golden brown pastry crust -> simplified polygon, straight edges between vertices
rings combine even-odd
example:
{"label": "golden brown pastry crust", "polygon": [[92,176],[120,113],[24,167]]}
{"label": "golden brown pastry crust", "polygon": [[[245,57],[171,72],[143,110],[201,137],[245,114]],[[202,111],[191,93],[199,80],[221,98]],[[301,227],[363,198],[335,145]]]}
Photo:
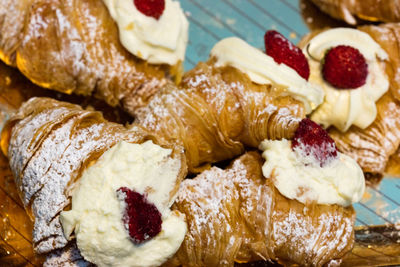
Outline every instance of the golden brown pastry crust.
{"label": "golden brown pastry crust", "polygon": [[[367,33],[387,52],[389,59],[386,63],[386,72],[388,76],[390,84],[389,91],[377,101],[377,116],[374,122],[364,130],[354,126],[344,133],[333,127],[328,128],[330,135],[334,139],[339,150],[355,159],[367,175],[367,179],[371,178],[380,178],[383,174],[390,156],[395,153],[400,144],[400,106],[400,82],[399,78],[400,72],[400,52],[399,48],[400,34],[400,23],[389,23],[376,26],[371,25],[359,27],[358,29]],[[303,48],[308,41],[319,32],[313,32],[302,40],[300,44]]]}
{"label": "golden brown pastry crust", "polygon": [[231,159],[243,153],[245,147],[257,148],[261,141],[265,139],[272,139],[291,138],[298,126],[299,121],[306,116],[303,104],[289,96],[283,94],[270,85],[258,85],[252,82],[247,75],[232,67],[219,68],[214,66],[213,58],[206,63],[199,63],[195,68],[184,75],[180,88],[168,86],[155,95],[148,105],[136,112],[136,122],[148,130],[169,140],[179,142],[185,149],[189,170],[193,172],[198,172],[206,168],[208,164],[223,160]]}
{"label": "golden brown pastry crust", "polygon": [[394,22],[400,22],[400,0],[310,0],[324,12],[335,18],[340,19],[345,21],[349,24],[357,24],[357,17],[361,19],[371,21]]}
{"label": "golden brown pastry crust", "polygon": [[273,259],[288,264],[299,264],[303,266],[321,266],[334,259],[340,259],[352,248],[354,240],[353,226],[355,218],[355,213],[352,207],[346,208],[335,205],[312,205],[306,206],[295,200],[290,200],[281,195],[275,188],[270,179],[263,178],[261,167],[264,162],[258,152],[250,152],[235,160],[230,167],[224,170],[215,167],[202,173],[193,179],[183,181],[174,208],[185,214],[188,225],[188,232],[181,247],[169,265],[176,265],[181,264],[185,266],[233,266],[234,262],[244,262]]}
{"label": "golden brown pastry crust", "polygon": [[167,82],[166,75],[170,74],[177,75],[181,72],[180,63],[176,66],[158,65],[151,65],[129,53],[119,42],[118,29],[101,0],[0,0],[0,6],[7,7],[0,10],[0,59],[10,65],[18,67],[22,73],[35,83],[43,87],[69,94],[74,93],[84,95],[94,94],[112,106],[120,105],[132,114],[133,110],[144,105],[155,92]]}
{"label": "golden brown pastry crust", "polygon": [[133,143],[141,143],[147,140],[152,140],[157,144],[173,149],[173,156],[181,161],[181,171],[177,178],[176,186],[170,193],[171,199],[178,190],[180,182],[186,175],[186,168],[184,156],[180,148],[166,145],[163,140],[151,135],[138,125],[129,130],[118,124],[106,121],[99,112],[82,110],[79,106],[46,98],[33,98],[24,103],[17,113],[7,122],[1,136],[1,149],[8,156],[11,169],[24,206],[34,222],[33,236],[34,248],[37,253],[46,253],[55,249],[64,247],[67,243],[58,217],[59,213],[69,205],[71,192],[83,171],[88,165],[99,157],[108,149],[120,141],[125,141]]}
{"label": "golden brown pastry crust", "polygon": [[[287,265],[296,264],[303,266],[321,266],[331,263],[339,263],[344,255],[352,248],[354,241],[354,229],[355,213],[352,207],[345,208],[335,205],[330,206],[313,204],[306,206],[297,201],[287,199],[276,190],[271,181],[263,177],[261,169],[263,162],[259,152],[250,152],[233,161],[231,166],[226,169],[222,169],[215,167],[202,173],[193,179],[183,181],[173,208],[185,214],[188,225],[188,232],[178,252],[164,266],[186,266],[190,267],[215,266],[234,266],[235,262],[243,263],[258,260],[275,260]],[[76,246],[73,244],[51,254],[47,259],[44,266],[53,266],[60,263],[75,267],[79,264],[90,264],[83,261]]]}

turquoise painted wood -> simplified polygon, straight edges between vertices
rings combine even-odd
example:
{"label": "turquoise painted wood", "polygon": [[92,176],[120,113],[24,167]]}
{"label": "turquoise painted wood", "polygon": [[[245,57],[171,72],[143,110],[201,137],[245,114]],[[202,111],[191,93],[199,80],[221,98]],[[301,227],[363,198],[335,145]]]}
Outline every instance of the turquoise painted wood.
{"label": "turquoise painted wood", "polygon": [[[190,23],[189,43],[186,56],[185,69],[188,70],[194,67],[197,62],[207,60],[210,51],[216,42],[223,38],[231,36],[237,36],[245,40],[254,46],[263,49],[263,36],[266,30],[271,29],[276,29],[296,44],[301,37],[309,31],[300,14],[299,0],[180,0],[181,4],[187,15]],[[400,179],[392,178],[385,178],[378,188],[374,189],[368,188],[366,197],[362,202],[355,205],[357,212],[357,225],[374,225],[400,223]]]}

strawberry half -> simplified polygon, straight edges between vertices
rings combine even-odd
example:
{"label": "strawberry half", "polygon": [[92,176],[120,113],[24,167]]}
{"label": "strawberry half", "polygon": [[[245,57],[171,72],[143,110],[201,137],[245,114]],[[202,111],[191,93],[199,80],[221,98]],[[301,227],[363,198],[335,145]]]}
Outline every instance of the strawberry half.
{"label": "strawberry half", "polygon": [[158,20],[161,15],[163,14],[165,7],[165,0],[134,0],[134,4],[139,11],[144,15],[152,17]]}
{"label": "strawberry half", "polygon": [[136,244],[139,244],[147,240],[152,238],[161,232],[161,225],[162,223],[161,214],[158,210],[154,204],[148,202],[146,196],[125,187],[120,187],[117,191],[118,196],[124,196],[124,200],[126,204],[126,209],[123,217],[123,221],[128,231],[132,241]]}
{"label": "strawberry half", "polygon": [[360,52],[359,50],[353,47],[344,45],[340,45],[333,48],[328,51],[325,57],[322,71],[324,79],[333,86],[339,89],[354,89],[359,87],[365,84],[368,74],[368,65],[364,56]]}
{"label": "strawberry half", "polygon": [[309,119],[306,118],[301,121],[297,130],[296,130],[294,138],[292,142],[292,150],[300,149],[302,153],[306,156],[312,156],[319,162],[321,167],[322,167],[328,162],[332,159],[337,157],[337,149],[334,141],[328,134],[320,125]]}
{"label": "strawberry half", "polygon": [[307,80],[309,79],[310,71],[309,65],[307,60],[301,49],[293,44],[281,34],[274,30],[270,30],[265,33],[264,38],[265,44],[266,54],[270,56],[274,59],[276,63],[280,64],[282,63],[290,67],[296,71],[300,76]]}

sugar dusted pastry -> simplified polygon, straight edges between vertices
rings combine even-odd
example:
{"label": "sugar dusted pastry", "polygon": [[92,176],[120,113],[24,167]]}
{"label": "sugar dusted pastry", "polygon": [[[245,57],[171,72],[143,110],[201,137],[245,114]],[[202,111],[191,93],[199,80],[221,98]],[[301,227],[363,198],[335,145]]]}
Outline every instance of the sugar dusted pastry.
{"label": "sugar dusted pastry", "polygon": [[[188,23],[182,10],[177,2],[170,0],[159,0],[151,3],[163,3],[161,7],[157,6],[143,7],[143,1],[123,0],[112,1],[104,0],[68,0],[64,1],[52,0],[0,0],[0,6],[5,7],[0,10],[0,59],[8,64],[16,67],[33,82],[43,87],[70,94],[94,95],[113,106],[119,105],[132,114],[133,110],[147,103],[150,97],[168,82],[170,75],[180,78],[188,36]],[[154,15],[155,10],[158,15]]]}
{"label": "sugar dusted pastry", "polygon": [[349,24],[357,24],[357,18],[373,22],[377,21],[388,22],[400,22],[400,0],[328,0],[312,0],[312,2],[320,8],[324,12],[335,18],[343,20]]}
{"label": "sugar dusted pastry", "polygon": [[[289,47],[285,40],[274,34],[272,56],[261,53],[261,65],[268,69],[259,75],[264,81],[255,81],[249,69],[221,60],[222,56],[230,57],[224,43],[215,49],[208,63],[201,63],[184,77],[181,87],[169,84],[156,94],[148,105],[136,111],[137,121],[129,131],[120,125],[106,122],[98,112],[83,110],[77,106],[45,98],[35,98],[23,105],[19,111],[7,124],[2,134],[2,149],[7,153],[24,205],[36,223],[33,235],[37,253],[50,253],[44,266],[75,265],[120,266],[157,266],[161,265],[210,266],[231,266],[235,263],[269,259],[287,263],[321,266],[328,263],[337,263],[352,246],[354,241],[353,227],[355,216],[351,203],[358,200],[364,188],[362,173],[354,162],[339,164],[335,156],[336,146],[318,145],[318,152],[329,155],[329,163],[342,166],[343,181],[355,181],[344,195],[344,200],[324,203],[307,195],[305,202],[282,191],[275,182],[279,177],[267,172],[262,175],[262,159],[256,151],[237,159],[228,169],[211,168],[192,180],[185,181],[179,186],[186,170],[199,171],[207,164],[241,155],[245,146],[256,148],[264,140],[293,138],[303,144],[297,136],[304,117],[321,103],[324,94],[321,88],[310,83],[302,75],[302,64],[289,67],[288,63],[277,63],[275,41],[282,40]],[[255,50],[239,40],[234,47],[248,49],[259,55]],[[307,148],[299,156],[307,161],[310,157]],[[178,141],[178,146],[166,145],[165,141]],[[283,69],[281,77],[272,76],[278,69]],[[296,81],[284,79],[285,72]],[[304,187],[300,186],[294,190],[302,192]],[[157,137],[147,132],[152,131]]]}
{"label": "sugar dusted pastry", "polygon": [[299,264],[303,266],[321,266],[335,260],[339,262],[345,253],[351,249],[354,241],[353,228],[355,213],[351,206],[345,207],[338,205],[321,205],[314,203],[305,205],[296,200],[291,200],[277,190],[273,182],[273,176],[264,176],[261,168],[263,161],[258,153],[251,152],[234,161],[229,169],[223,170],[215,167],[204,172],[192,180],[185,180],[182,184],[174,208],[186,214],[188,225],[188,232],[182,245],[172,262],[188,266],[233,266],[234,262],[247,262],[257,260],[276,260],[285,264]]}
{"label": "sugar dusted pastry", "polygon": [[[292,197],[282,190],[276,182],[282,179],[277,166],[271,168],[277,170],[270,172],[261,169],[263,162],[256,151],[246,155],[236,161],[226,170],[213,167],[192,180],[185,180],[179,188],[186,169],[183,151],[178,147],[165,146],[163,140],[150,135],[137,124],[130,131],[119,125],[105,121],[98,112],[86,111],[75,105],[44,98],[33,98],[22,106],[6,125],[2,133],[2,148],[7,154],[23,203],[35,222],[33,235],[36,253],[50,253],[44,266],[95,264],[99,266],[158,266],[163,264],[193,266],[231,266],[236,262],[273,259],[283,262],[319,266],[332,261],[338,262],[354,243],[353,230],[355,215],[351,205],[362,195],[364,187],[362,172],[354,161],[342,160],[334,145],[321,129],[315,131],[316,123],[309,125],[309,119],[302,120],[294,131],[294,141],[300,152],[296,152],[304,169],[311,163],[317,162],[312,168],[326,168],[332,164],[340,167],[337,172],[346,184],[350,181],[355,184],[338,193],[345,201],[323,202],[308,196],[305,202],[298,196]],[[265,164],[274,164],[267,154]],[[299,192],[308,192],[304,186],[299,186]],[[309,144],[308,139],[322,142]],[[314,162],[309,162],[310,157],[314,157]],[[262,150],[269,151],[262,144]]]}
{"label": "sugar dusted pastry", "polygon": [[[329,263],[340,263],[342,257],[352,248],[354,241],[354,233],[353,228],[355,217],[354,209],[350,206],[332,205],[321,205],[316,203],[306,204],[287,198],[277,190],[273,183],[274,179],[263,175],[262,168],[264,161],[258,152],[250,152],[233,161],[232,165],[226,169],[215,167],[205,171],[192,179],[183,180],[173,210],[185,213],[188,230],[182,245],[174,256],[164,266],[234,266],[235,262],[248,262],[258,260],[275,260],[285,264],[299,264],[303,266],[322,266]],[[45,266],[51,266],[62,263],[82,260],[76,247],[72,246],[56,252],[47,259]],[[352,177],[342,177],[348,180]]]}
{"label": "sugar dusted pastry", "polygon": [[[180,247],[179,238],[168,234],[171,225],[171,221],[181,225],[181,239],[183,239],[185,227],[184,218],[177,212],[170,212],[169,208],[173,203],[180,182],[187,172],[183,154],[180,148],[168,146],[161,140],[149,134],[142,128],[138,126],[128,130],[121,125],[106,121],[99,112],[82,110],[79,106],[46,98],[33,98],[21,106],[19,110],[7,123],[2,133],[2,150],[8,156],[11,168],[23,203],[28,213],[34,221],[33,240],[34,248],[37,253],[47,253],[55,249],[65,247],[74,229],[84,231],[75,233],[79,246],[83,243],[81,252],[91,260],[92,248],[84,246],[86,239],[79,236],[89,235],[94,243],[96,235],[102,239],[102,229],[106,229],[112,218],[120,225],[113,226],[115,240],[120,241],[121,230],[129,240],[128,232],[133,234],[138,242],[153,238],[150,242],[155,242],[162,237],[164,241],[173,240],[169,253],[173,253]],[[141,231],[130,230],[131,225],[139,226],[128,219],[132,209],[128,209],[128,199],[130,194],[139,199],[146,210],[153,210],[152,214],[158,222],[158,228]],[[83,209],[87,216],[74,216],[76,209]],[[120,250],[118,256],[122,261],[129,251]],[[86,231],[86,226],[95,224],[94,233]],[[105,221],[95,220],[101,215],[108,217]],[[89,193],[82,198],[79,192],[84,190]],[[168,257],[168,255],[157,254],[161,257]],[[69,207],[72,195],[72,206]]]}
{"label": "sugar dusted pastry", "polygon": [[139,109],[136,113],[136,122],[149,130],[154,132],[168,140],[179,142],[185,149],[189,170],[193,172],[198,172],[205,168],[208,164],[224,160],[230,159],[243,153],[245,147],[257,148],[263,139],[272,139],[291,138],[300,120],[323,101],[323,90],[318,86],[314,86],[301,76],[293,69],[285,64],[279,64],[272,57],[253,47],[238,38],[227,38],[216,44],[211,53],[211,58],[205,63],[200,63],[193,69],[185,74],[179,87],[166,87],[158,93],[154,97],[146,107]]}
{"label": "sugar dusted pastry", "polygon": [[310,81],[321,85],[326,94],[324,102],[311,114],[311,118],[329,129],[330,134],[335,140],[339,150],[357,160],[364,172],[375,177],[382,176],[389,158],[397,149],[400,143],[400,107],[398,103],[399,95],[399,84],[397,80],[399,62],[398,39],[400,32],[400,25],[396,23],[390,23],[377,26],[362,26],[357,29],[339,28],[312,33],[304,38],[301,45],[309,60],[311,72]]}

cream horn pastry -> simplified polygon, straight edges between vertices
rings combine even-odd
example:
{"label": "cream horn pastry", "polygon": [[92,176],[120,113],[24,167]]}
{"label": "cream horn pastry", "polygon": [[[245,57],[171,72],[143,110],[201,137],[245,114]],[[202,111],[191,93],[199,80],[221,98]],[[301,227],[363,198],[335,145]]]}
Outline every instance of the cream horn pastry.
{"label": "cream horn pastry", "polygon": [[311,71],[310,81],[321,85],[325,92],[324,102],[310,115],[312,119],[329,129],[329,133],[335,141],[340,151],[355,159],[369,176],[381,177],[385,170],[389,157],[398,149],[400,142],[400,123],[399,86],[397,79],[399,66],[399,57],[398,44],[400,33],[400,25],[395,23],[389,23],[376,26],[362,26],[357,29],[337,28],[311,33],[302,40],[301,45],[309,61]]}
{"label": "cream horn pastry", "polygon": [[[113,216],[120,216],[116,219],[120,227],[113,227],[115,238],[122,235],[129,240],[129,217],[122,219],[127,208],[123,200],[127,198],[128,194],[132,194],[140,200],[143,206],[151,210],[158,224],[157,230],[135,233],[136,243],[152,238],[151,242],[157,243],[159,239],[173,240],[166,253],[173,253],[180,247],[179,238],[183,239],[185,232],[185,223],[182,215],[170,210],[180,183],[186,174],[186,167],[182,148],[169,146],[163,140],[151,135],[139,126],[128,130],[122,125],[106,121],[99,112],[82,110],[79,106],[46,98],[33,98],[24,104],[8,122],[2,132],[1,143],[2,151],[8,156],[11,169],[22,201],[28,213],[34,222],[33,236],[34,250],[38,253],[47,253],[56,249],[65,247],[71,237],[67,234],[75,229],[75,235],[79,243],[79,235],[89,234],[84,231],[86,224],[79,224],[81,219],[88,223],[101,213],[108,219],[104,221],[96,220],[97,226],[92,230],[101,232],[102,223],[111,223]],[[181,226],[181,234],[177,236],[168,235],[172,220]],[[87,196],[83,200],[70,197],[80,190],[87,190]],[[76,206],[84,209],[85,215],[73,217]],[[130,253],[123,250],[119,256],[121,260]],[[135,243],[124,248],[135,250]],[[90,255],[91,251],[82,249],[81,253]],[[92,187],[84,189],[88,182],[92,181]],[[97,193],[101,195],[97,199],[89,198]],[[92,207],[101,208],[93,212]],[[159,257],[169,257],[160,253]],[[77,231],[78,226],[84,233]],[[78,203],[82,200],[85,205]]]}
{"label": "cream horn pastry", "polygon": [[251,46],[241,39],[233,37],[222,40],[215,45],[207,62],[198,64],[195,68],[185,74],[179,87],[167,86],[158,92],[146,107],[138,109],[135,114],[136,123],[168,140],[176,141],[184,147],[190,172],[198,172],[208,167],[210,163],[230,159],[243,153],[245,147],[257,148],[263,139],[272,139],[291,138],[300,120],[318,106],[323,101],[323,92],[321,88],[310,83],[292,68],[284,64],[277,63],[274,58]]}
{"label": "cream horn pastry", "polygon": [[94,95],[112,106],[120,105],[131,114],[138,107],[145,105],[154,93],[169,82],[169,78],[174,76],[179,80],[182,72],[182,65],[188,39],[188,22],[178,2],[171,0],[152,1],[149,6],[144,0],[119,0],[115,1],[105,0],[0,0],[0,59],[12,66],[16,67],[33,82],[43,87],[69,94]]}
{"label": "cream horn pastry", "polygon": [[[303,266],[324,266],[328,264],[340,264],[342,257],[352,248],[354,241],[354,227],[355,213],[351,204],[359,200],[365,188],[364,176],[361,169],[354,160],[336,150],[334,143],[318,125],[306,119],[301,122],[293,140],[265,140],[260,147],[263,151],[264,160],[258,152],[248,152],[232,162],[231,166],[225,169],[214,167],[203,172],[193,179],[187,179],[182,182],[173,209],[185,214],[188,229],[182,244],[177,252],[164,266],[234,266],[235,261],[241,263],[259,260],[275,260],[283,264],[297,264]],[[49,256],[44,266],[51,266],[82,261],[76,246],[72,245]],[[281,186],[286,181],[290,181],[290,188]],[[319,143],[313,144],[309,141],[317,139]],[[298,191],[293,195],[289,194],[291,190]]]}
{"label": "cream horn pastry", "polygon": [[262,171],[263,161],[258,153],[251,152],[234,161],[229,169],[223,170],[215,167],[209,170],[205,171],[193,180],[185,180],[182,184],[174,207],[186,214],[188,226],[188,232],[181,247],[170,265],[199,266],[233,266],[235,262],[249,262],[257,260],[275,260],[285,265],[296,264],[303,266],[322,266],[331,262],[338,262],[352,248],[354,241],[353,229],[355,217],[355,212],[351,206],[308,204],[304,204],[295,199],[286,198],[274,185],[272,176],[264,177]]}
{"label": "cream horn pastry", "polygon": [[358,23],[358,18],[364,20],[374,22],[378,21],[385,22],[400,22],[400,0],[383,0],[385,1],[377,0],[310,0],[322,11],[337,19],[344,20],[346,23],[354,25]]}

